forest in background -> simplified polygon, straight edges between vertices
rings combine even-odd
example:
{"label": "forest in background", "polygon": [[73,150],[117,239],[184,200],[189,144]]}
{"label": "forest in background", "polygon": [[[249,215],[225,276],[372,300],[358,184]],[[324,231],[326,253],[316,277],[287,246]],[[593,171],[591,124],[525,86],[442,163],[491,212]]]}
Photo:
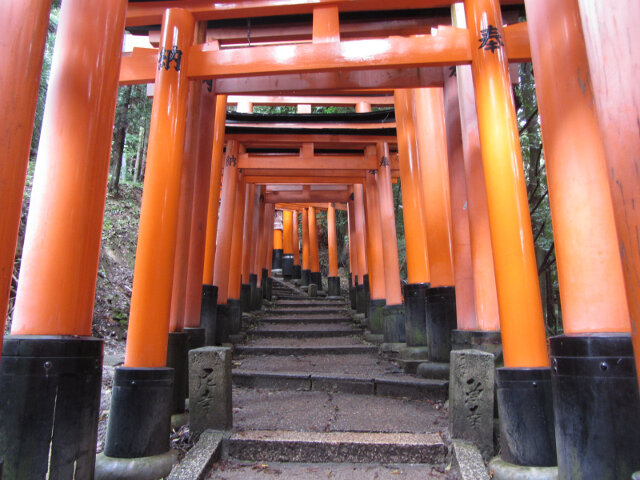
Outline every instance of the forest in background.
{"label": "forest in background", "polygon": [[[146,85],[121,86],[118,95],[113,135],[108,190],[103,227],[102,241],[94,317],[94,333],[101,336],[124,336],[128,317],[139,214],[151,112],[152,99],[147,96]],[[513,89],[520,130],[520,137],[543,304],[548,335],[562,332],[560,305],[554,245],[549,205],[545,166],[532,65],[528,63],[520,65],[520,82]],[[60,6],[60,0],[53,0],[39,92],[21,222],[9,311],[10,320],[16,290],[24,233],[39,139]],[[406,280],[406,259],[402,207],[401,186],[399,182],[393,186],[401,277]],[[336,219],[341,267],[348,271],[347,217],[345,212],[337,212]],[[326,275],[327,269],[326,211],[318,214],[319,226],[321,268]],[[295,113],[295,106],[264,107],[256,106],[253,113]],[[313,107],[313,113],[335,113],[354,112],[352,107]]]}

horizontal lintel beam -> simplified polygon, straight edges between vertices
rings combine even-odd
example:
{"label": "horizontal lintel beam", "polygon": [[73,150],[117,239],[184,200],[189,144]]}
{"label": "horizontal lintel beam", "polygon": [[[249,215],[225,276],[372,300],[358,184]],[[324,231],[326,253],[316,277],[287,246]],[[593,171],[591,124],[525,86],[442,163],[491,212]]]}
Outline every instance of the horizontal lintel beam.
{"label": "horizontal lintel beam", "polygon": [[349,191],[329,191],[316,190],[312,191],[300,191],[278,192],[268,192],[264,194],[264,199],[266,203],[290,203],[309,202],[316,203],[339,202],[343,203],[348,201],[351,194]]}
{"label": "horizontal lintel beam", "polygon": [[240,154],[238,160],[238,168],[245,169],[297,169],[320,170],[365,170],[377,168],[377,159],[357,156],[346,156],[342,155],[338,156],[316,156],[308,158],[298,156],[280,155],[258,155]]}
{"label": "horizontal lintel beam", "polygon": [[[217,45],[201,44],[191,47],[187,64],[187,73],[190,78],[202,80],[232,78],[234,82],[241,77],[280,75],[301,75],[317,72],[334,72],[334,82],[329,88],[367,88],[366,84],[355,85],[339,78],[350,70],[405,69],[468,64],[471,58],[468,30],[442,26],[436,35],[357,40],[325,43],[282,45],[219,50]],[[131,54],[122,58],[120,80],[122,84],[151,83],[155,80],[158,50],[134,48]],[[526,33],[526,25],[515,24],[505,28],[505,43],[509,60],[520,62],[530,58],[528,37]],[[215,88],[218,93],[249,93],[256,91],[240,87],[233,92],[226,91],[216,82]],[[392,84],[383,88],[398,88]],[[305,89],[319,88],[319,84],[314,86]],[[263,91],[269,91],[265,85]]]}

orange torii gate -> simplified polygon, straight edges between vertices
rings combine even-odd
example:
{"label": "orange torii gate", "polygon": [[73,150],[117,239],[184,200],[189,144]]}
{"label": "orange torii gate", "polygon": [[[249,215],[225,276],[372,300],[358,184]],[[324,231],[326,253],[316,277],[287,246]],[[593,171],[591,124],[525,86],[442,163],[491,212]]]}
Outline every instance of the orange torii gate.
{"label": "orange torii gate", "polygon": [[[450,6],[452,1],[328,1],[259,2],[244,0],[229,5],[198,1],[129,2],[118,0],[91,2],[65,0],[62,5],[11,333],[5,340],[0,387],[0,453],[5,456],[7,474],[26,478],[73,474],[89,478],[93,475],[95,433],[102,343],[90,337],[91,317],[118,71],[121,83],[156,83],[125,366],[117,370],[106,452],[113,457],[164,455],[168,450],[168,418],[171,409],[172,371],[166,367],[169,332],[178,333],[189,323],[178,311],[194,305],[194,270],[218,287],[218,304],[239,299],[242,271],[228,266],[244,264],[238,240],[251,223],[244,207],[255,204],[257,186],[283,182],[282,170],[239,172],[243,140],[229,137],[223,156],[220,122],[197,122],[227,102],[215,102],[215,95],[378,91],[392,89],[445,86],[444,99],[451,106],[453,80],[442,67],[456,67],[464,162],[448,172],[464,172],[469,194],[477,201],[469,217],[474,275],[488,261],[487,228],[490,236],[505,368],[498,371],[500,417],[512,418],[530,432],[548,431],[549,417],[528,419],[531,402],[549,403],[548,385],[553,377],[560,475],[574,478],[607,477],[613,470],[627,477],[638,466],[638,396],[629,335],[629,309],[637,345],[637,258],[634,240],[636,176],[612,169],[616,185],[607,180],[607,166],[620,166],[619,152],[635,142],[626,129],[622,141],[608,115],[624,104],[602,84],[611,79],[590,38],[585,44],[582,23],[607,32],[613,10],[593,15],[586,0],[525,0],[529,24],[504,25],[498,0],[465,0],[466,27],[439,26],[431,35],[408,33],[416,25],[405,24],[405,36],[373,37],[371,29],[353,28],[348,41],[341,39],[340,11]],[[26,1],[1,7],[2,28],[19,62],[2,83],[8,86],[0,98],[4,154],[17,162],[1,162],[0,181],[8,206],[0,213],[1,289],[10,284],[22,189],[35,100],[47,22],[48,3]],[[562,296],[566,334],[551,339],[552,370],[544,331],[524,179],[507,63],[531,60],[536,68]],[[433,282],[432,250],[442,253],[443,242],[432,248],[425,193],[415,181],[423,171],[414,129],[421,119],[408,112],[420,104],[418,92],[398,91],[400,169],[417,229],[411,264],[413,284]],[[310,37],[284,45],[263,32],[264,45],[224,48],[224,41],[209,41],[205,20],[313,13]],[[389,228],[380,228],[387,307],[401,307],[392,205],[389,141],[370,141],[365,146],[376,160],[380,221]],[[354,198],[349,204],[351,237],[357,237],[358,276],[380,263],[366,255],[364,235],[379,238],[366,210],[368,172],[331,178],[302,170],[288,176],[291,183],[353,184]],[[202,261],[202,238],[185,246],[179,232],[194,228],[198,201],[217,205],[223,163],[222,200],[213,267]],[[125,25],[161,25],[159,49],[137,50],[120,61],[119,48]],[[512,462],[542,464],[556,453],[520,452],[526,433],[505,430],[503,448]],[[260,246],[252,264],[270,272],[274,204],[264,203]],[[530,393],[525,402],[513,401],[516,389],[533,384],[546,395]],[[21,462],[18,452],[32,439],[42,439],[27,462]],[[573,373],[583,367],[592,396],[578,395],[583,386]],[[390,321],[386,340],[402,340],[401,323]],[[17,375],[25,362],[34,362],[45,374]],[[184,195],[180,180],[202,174],[192,181],[193,196]],[[491,292],[483,292],[473,280],[482,305],[492,306]],[[180,225],[180,217],[189,203],[194,212],[190,224]],[[598,439],[570,433],[575,429],[598,429]],[[616,19],[630,33],[634,15]],[[495,316],[476,328],[495,331]],[[121,394],[127,385],[142,385],[132,396]],[[48,412],[37,421],[24,423],[36,410]],[[629,59],[620,61],[627,73],[637,70]],[[476,119],[465,97],[474,92]],[[481,160],[485,185],[474,174]],[[71,383],[58,383],[62,366]],[[616,226],[622,246],[623,265],[617,248]],[[621,47],[625,41],[598,33]],[[178,291],[192,299],[181,306]],[[205,171],[213,186],[206,195]],[[40,398],[40,405],[30,406],[29,397]],[[105,33],[96,40],[95,24]],[[17,390],[26,397],[10,401]],[[26,75],[28,88],[17,87]],[[79,47],[78,38],[93,38]],[[593,90],[591,76],[601,79]]]}

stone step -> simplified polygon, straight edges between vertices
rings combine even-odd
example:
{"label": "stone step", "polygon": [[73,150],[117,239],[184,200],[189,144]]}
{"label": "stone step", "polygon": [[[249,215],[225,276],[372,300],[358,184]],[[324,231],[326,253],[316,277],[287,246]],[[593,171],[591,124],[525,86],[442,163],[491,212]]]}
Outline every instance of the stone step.
{"label": "stone step", "polygon": [[342,462],[365,463],[372,462],[403,463],[444,464],[447,460],[448,450],[440,434],[333,432],[302,432],[270,430],[249,430],[233,434],[227,441],[229,456],[243,460],[293,462]]}
{"label": "stone step", "polygon": [[220,472],[223,477],[212,476],[208,478],[223,478],[227,480],[265,480],[284,479],[323,480],[331,479],[368,480],[374,479],[387,480],[419,479],[426,480],[448,480],[452,478],[445,469],[447,465],[413,464],[352,463],[346,462],[333,463],[265,462],[244,461],[232,458],[213,466],[213,472]]}
{"label": "stone step", "polygon": [[345,315],[310,315],[274,316],[262,317],[260,321],[262,323],[284,324],[299,323],[306,323],[311,324],[318,323],[322,324],[345,323],[351,323],[352,319],[351,316]]}
{"label": "stone step", "polygon": [[354,375],[296,372],[271,372],[234,369],[232,378],[234,385],[251,388],[263,388],[279,390],[295,390],[337,392],[364,395],[375,395],[383,397],[399,397],[422,400],[442,401],[446,400],[448,389],[448,381],[442,380],[420,379],[412,377],[395,378],[391,376],[385,377],[377,377]]}
{"label": "stone step", "polygon": [[272,345],[267,346],[253,345],[246,346],[244,345],[235,347],[235,353],[242,355],[317,355],[324,354],[328,355],[343,354],[356,354],[361,353],[366,354],[377,353],[378,347],[374,345],[355,344],[353,345],[334,345],[312,346],[296,346],[290,347],[286,346]]}
{"label": "stone step", "polygon": [[302,315],[311,314],[344,314],[346,311],[346,307],[341,308],[337,307],[319,307],[311,306],[307,307],[302,306],[295,308],[288,307],[284,308],[272,307],[265,312],[269,315],[290,315],[297,314],[295,315],[304,314]]}
{"label": "stone step", "polygon": [[338,329],[334,327],[330,329],[318,329],[292,328],[284,330],[285,329],[260,328],[249,332],[252,338],[314,338],[337,337],[342,337],[361,334],[361,330],[350,328]]}
{"label": "stone step", "polygon": [[300,306],[301,303],[307,303],[314,306],[327,306],[346,305],[345,300],[341,298],[339,299],[323,299],[319,300],[308,297],[299,297],[297,298],[292,298],[284,300],[279,299],[274,302],[274,305],[279,306]]}

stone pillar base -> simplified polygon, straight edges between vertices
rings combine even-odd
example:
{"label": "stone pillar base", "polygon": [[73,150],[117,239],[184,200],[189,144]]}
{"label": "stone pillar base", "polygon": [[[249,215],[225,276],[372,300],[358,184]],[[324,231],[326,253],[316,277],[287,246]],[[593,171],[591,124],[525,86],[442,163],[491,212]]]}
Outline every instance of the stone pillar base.
{"label": "stone pillar base", "polygon": [[230,430],[233,424],[232,401],[232,352],[230,348],[218,347],[204,347],[204,348],[189,351],[189,362],[190,380],[189,384],[190,404],[190,429],[195,441],[206,429],[219,430]]}
{"label": "stone pillar base", "polygon": [[173,464],[177,462],[178,454],[178,450],[169,450],[169,451],[158,455],[134,458],[117,458],[109,457],[102,453],[98,454],[96,458],[94,480],[155,480],[168,477],[173,467]]}
{"label": "stone pillar base", "polygon": [[511,464],[503,460],[499,457],[494,457],[489,464],[489,468],[492,473],[492,480],[559,480],[558,467],[545,467],[523,466]]}
{"label": "stone pillar base", "polygon": [[485,352],[474,350],[459,350],[451,352],[449,391],[449,427],[452,438],[465,440],[471,442],[477,446],[485,459],[491,458],[494,454],[494,437],[493,433],[494,423],[494,388],[495,380],[493,355]]}

